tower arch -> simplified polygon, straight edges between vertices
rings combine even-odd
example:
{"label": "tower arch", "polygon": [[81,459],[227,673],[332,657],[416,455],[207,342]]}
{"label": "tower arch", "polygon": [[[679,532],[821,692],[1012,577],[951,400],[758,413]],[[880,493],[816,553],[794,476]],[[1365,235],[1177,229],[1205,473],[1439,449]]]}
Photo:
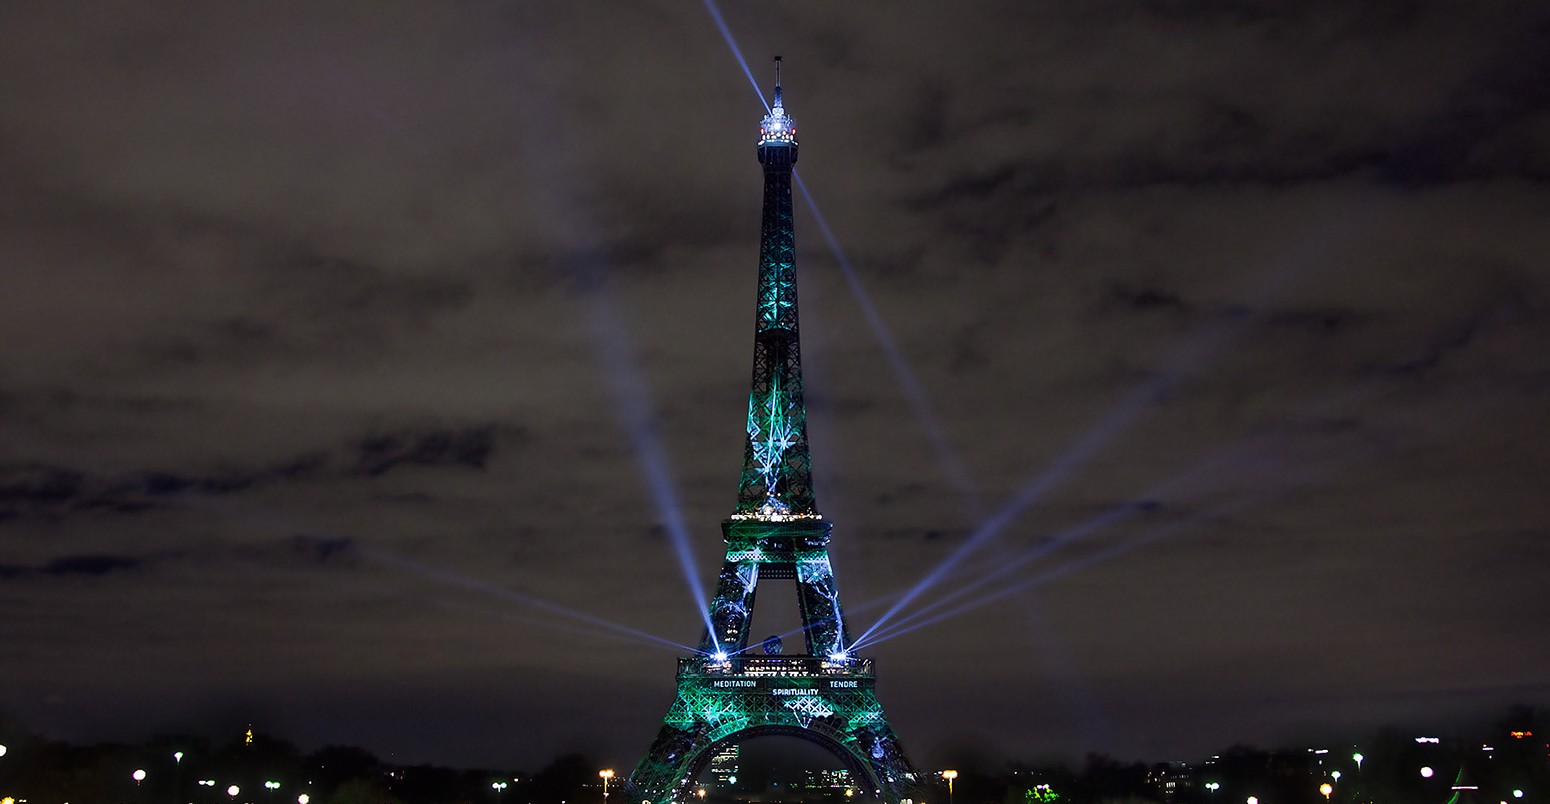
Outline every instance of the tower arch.
{"label": "tower arch", "polygon": [[729,745],[740,744],[756,738],[775,736],[796,738],[818,746],[834,756],[850,773],[856,789],[864,795],[874,795],[881,789],[880,781],[873,776],[873,771],[863,758],[856,755],[842,740],[842,736],[828,733],[821,729],[803,728],[775,725],[746,727],[708,743],[689,762],[686,777],[690,784],[708,768],[713,757]]}

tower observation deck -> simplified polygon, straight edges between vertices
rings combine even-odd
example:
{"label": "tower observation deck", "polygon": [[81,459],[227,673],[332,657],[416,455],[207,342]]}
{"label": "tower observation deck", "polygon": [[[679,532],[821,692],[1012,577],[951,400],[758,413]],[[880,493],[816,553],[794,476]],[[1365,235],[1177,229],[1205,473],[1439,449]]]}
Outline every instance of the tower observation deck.
{"label": "tower observation deck", "polygon": [[[799,155],[795,121],[785,110],[777,56],[774,103],[761,122],[757,151],[764,179],[752,375],[745,431],[744,457],[736,506],[721,526],[727,552],[709,608],[709,622],[695,655],[678,660],[678,693],[649,752],[626,781],[626,804],[664,804],[688,801],[694,779],[724,746],[769,733],[805,738],[828,749],[848,767],[861,795],[898,803],[920,783],[877,702],[873,661],[854,654],[828,554],[832,525],[819,513],[814,499],[801,370],[792,192],[793,167]],[[770,580],[795,581],[804,652],[785,656],[780,636],[750,644],[750,627],[758,583]]]}

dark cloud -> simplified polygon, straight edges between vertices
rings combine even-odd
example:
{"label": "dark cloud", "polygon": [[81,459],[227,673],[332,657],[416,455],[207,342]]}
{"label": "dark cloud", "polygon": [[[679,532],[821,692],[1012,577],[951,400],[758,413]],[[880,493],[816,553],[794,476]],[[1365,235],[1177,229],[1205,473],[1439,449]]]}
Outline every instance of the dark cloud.
{"label": "dark cloud", "polygon": [[216,496],[255,491],[275,484],[316,482],[340,478],[372,479],[406,467],[483,470],[497,449],[497,433],[494,425],[462,429],[430,431],[405,431],[372,435],[338,449],[297,455],[271,465],[238,468],[230,465],[205,473],[157,469],[131,475],[112,477],[45,465],[14,466],[0,472],[0,521],[26,516],[56,518],[74,512],[140,513],[178,501],[166,499],[183,495]]}
{"label": "dark cloud", "polygon": [[97,577],[112,573],[132,570],[143,564],[140,559],[122,556],[96,555],[80,555],[57,558],[40,567],[32,568],[0,565],[0,577],[9,578],[25,578],[31,576],[67,577],[74,576]]}
{"label": "dark cloud", "polygon": [[[291,4],[248,6],[65,2],[8,6],[0,46],[0,614],[0,701],[47,731],[83,737],[201,721],[192,708],[241,701],[305,742],[357,742],[434,761],[539,763],[567,743],[589,743],[622,767],[643,750],[670,696],[672,656],[562,609],[690,643],[700,627],[666,528],[681,516],[703,584],[713,578],[740,460],[761,194],[750,138],[762,109],[700,4]],[[1319,719],[1425,719],[1428,706],[1543,694],[1541,537],[1550,358],[1545,343],[1550,13],[1529,2],[1157,2],[1060,5],[732,5],[721,8],[762,83],[769,53],[785,55],[787,104],[802,126],[801,173],[855,272],[845,276],[801,202],[797,222],[814,467],[840,578],[859,630],[1013,498],[1028,503],[921,604],[975,585],[1007,558],[1050,550],[1006,582],[1025,589],[877,648],[892,718],[919,761],[932,763],[945,711],[1014,755],[1091,749],[1179,757]],[[474,738],[487,711],[533,728]],[[104,652],[132,671],[109,679],[86,672]],[[869,310],[888,326],[897,354],[878,344]],[[379,702],[423,701],[400,722]]]}
{"label": "dark cloud", "polygon": [[485,427],[466,431],[446,433],[379,435],[367,438],[359,444],[359,458],[352,472],[366,476],[378,476],[399,467],[453,465],[476,469],[483,469],[494,450],[494,427]]}

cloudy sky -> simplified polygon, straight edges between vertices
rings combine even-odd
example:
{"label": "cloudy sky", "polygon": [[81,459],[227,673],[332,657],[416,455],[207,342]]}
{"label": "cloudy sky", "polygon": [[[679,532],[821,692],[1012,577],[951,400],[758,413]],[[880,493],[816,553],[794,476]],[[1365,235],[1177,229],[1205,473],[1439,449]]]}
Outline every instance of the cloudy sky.
{"label": "cloudy sky", "polygon": [[[253,725],[303,744],[357,743],[401,761],[534,766],[570,748],[628,768],[645,749],[672,697],[674,658],[701,630],[694,589],[713,578],[737,484],[751,350],[761,177],[753,147],[762,105],[705,3],[6,3],[0,28],[0,708],[46,734],[80,740]],[[1550,540],[1550,224],[1550,12],[1534,2],[741,3],[719,8],[762,85],[778,52],[802,143],[800,171],[841,252],[800,198],[797,219],[814,476],[854,634],[937,567],[950,568],[888,623],[925,624],[875,644],[880,696],[907,749],[925,766],[964,744],[1018,756],[1100,750],[1153,759],[1196,757],[1229,744],[1393,723],[1443,723],[1514,701],[1550,702]],[[792,593],[766,589],[754,628],[774,633],[796,622]],[[679,521],[698,569],[690,582],[672,548]]]}

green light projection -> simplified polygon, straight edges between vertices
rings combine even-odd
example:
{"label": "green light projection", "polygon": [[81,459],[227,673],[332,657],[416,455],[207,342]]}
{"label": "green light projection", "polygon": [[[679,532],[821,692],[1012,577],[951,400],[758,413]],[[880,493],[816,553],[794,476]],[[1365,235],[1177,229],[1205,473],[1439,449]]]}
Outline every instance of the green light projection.
{"label": "green light projection", "polygon": [[771,490],[778,488],[779,474],[784,465],[785,452],[797,441],[802,417],[796,416],[792,402],[782,390],[777,376],[771,379],[770,388],[766,394],[752,393],[750,397],[747,430],[753,465],[767,491],[766,507],[773,513],[786,514],[790,509]]}
{"label": "green light projection", "polygon": [[[827,549],[832,526],[818,513],[813,494],[801,371],[791,190],[792,170],[797,154],[793,122],[778,105],[765,120],[758,152],[765,173],[753,369],[737,508],[722,524],[726,555],[709,608],[710,622],[696,656],[679,659],[677,694],[650,749],[626,782],[628,804],[682,804],[691,801],[693,780],[723,743],[763,734],[784,734],[812,740],[841,758],[865,793],[874,790],[888,803],[914,797],[919,781],[890,727],[875,694],[872,660],[854,656]],[[795,582],[806,652],[801,655],[751,656],[749,634],[758,583],[779,580]]]}

